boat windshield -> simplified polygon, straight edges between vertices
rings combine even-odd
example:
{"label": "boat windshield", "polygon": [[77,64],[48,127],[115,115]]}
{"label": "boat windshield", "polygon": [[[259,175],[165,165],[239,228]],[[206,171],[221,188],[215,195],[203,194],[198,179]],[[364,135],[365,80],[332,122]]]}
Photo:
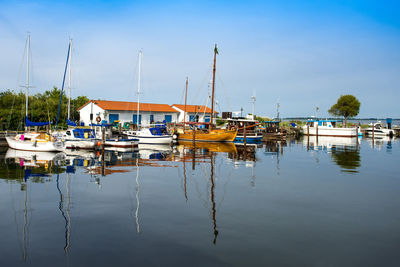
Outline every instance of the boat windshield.
{"label": "boat windshield", "polygon": [[155,128],[151,128],[149,129],[152,135],[157,135],[159,136],[164,135],[168,135],[168,133],[166,129],[167,128],[161,127],[153,127]]}

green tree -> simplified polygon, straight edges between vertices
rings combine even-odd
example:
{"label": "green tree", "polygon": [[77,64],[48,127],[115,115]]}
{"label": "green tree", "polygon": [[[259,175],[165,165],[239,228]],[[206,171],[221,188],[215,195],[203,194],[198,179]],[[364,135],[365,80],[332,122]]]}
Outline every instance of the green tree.
{"label": "green tree", "polygon": [[[0,128],[7,130],[23,130],[25,123],[25,94],[22,92],[16,93],[10,90],[0,92]],[[34,95],[29,96],[29,104],[28,117],[30,121],[39,122],[51,121],[53,127],[56,121],[61,90],[55,87],[53,89],[47,90],[42,94],[39,93]],[[79,112],[76,112],[78,108],[88,101],[88,98],[84,96],[79,96],[76,98],[71,100],[71,120],[75,121],[79,121]],[[63,95],[60,111],[59,127],[66,127],[68,99],[64,93]]]}
{"label": "green tree", "polygon": [[335,104],[328,110],[329,114],[333,115],[334,116],[340,116],[344,117],[345,121],[345,127],[347,127],[347,120],[349,117],[353,117],[357,115],[358,115],[360,107],[360,103],[358,99],[352,95],[341,95],[336,104]]}

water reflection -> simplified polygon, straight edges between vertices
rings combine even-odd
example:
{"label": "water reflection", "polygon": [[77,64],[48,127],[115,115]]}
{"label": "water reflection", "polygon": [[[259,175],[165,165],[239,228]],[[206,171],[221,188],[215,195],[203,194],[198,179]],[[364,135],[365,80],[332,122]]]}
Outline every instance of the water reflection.
{"label": "water reflection", "polygon": [[344,147],[333,145],[331,151],[332,159],[337,165],[341,167],[343,172],[356,173],[358,173],[358,168],[361,167],[361,162],[359,150],[355,147],[348,147],[344,146]]}
{"label": "water reflection", "polygon": [[320,151],[329,153],[331,156],[333,161],[340,167],[342,172],[354,173],[358,173],[358,169],[361,165],[359,138],[332,137],[318,137],[313,136],[309,137],[304,137],[303,144],[306,144],[308,151]]}
{"label": "water reflection", "polygon": [[[263,143],[262,147],[256,145],[204,143],[181,142],[175,146],[142,146],[136,151],[67,151],[58,154],[15,151],[11,150],[3,154],[1,177],[8,179],[10,188],[18,188],[18,196],[12,191],[18,201],[11,205],[20,208],[8,211],[14,215],[17,234],[6,239],[20,246],[17,256],[19,261],[32,261],[36,251],[45,245],[59,247],[51,253],[62,260],[71,258],[75,262],[81,259],[77,255],[86,249],[93,255],[98,252],[97,248],[108,250],[111,243],[115,249],[108,254],[123,261],[130,261],[130,254],[124,259],[125,252],[140,246],[151,254],[155,253],[153,244],[167,243],[173,250],[179,251],[181,247],[174,244],[192,244],[196,241],[204,251],[197,248],[202,258],[215,244],[221,252],[228,244],[239,252],[244,241],[253,240],[247,244],[261,258],[265,240],[279,240],[276,250],[298,251],[298,247],[289,247],[293,239],[281,241],[282,233],[290,232],[290,236],[296,236],[296,243],[307,243],[309,237],[300,234],[311,230],[317,236],[323,236],[336,244],[343,243],[348,240],[323,235],[327,230],[348,236],[351,230],[343,229],[330,219],[332,215],[347,218],[357,214],[357,208],[365,210],[373,201],[357,205],[349,188],[359,194],[369,187],[367,183],[359,184],[358,179],[346,179],[349,172],[353,176],[361,170],[361,157],[367,162],[366,158],[371,155],[370,161],[375,163],[378,145],[375,140],[375,149],[371,149],[367,139],[361,143],[354,139],[312,137],[303,139]],[[399,144],[390,140],[382,143],[383,150],[393,151]],[[49,222],[49,231],[43,231],[38,224],[38,220]],[[51,185],[44,198],[41,185],[32,183],[47,183]],[[341,170],[345,179],[320,179],[327,177],[335,177]],[[348,208],[345,213],[328,213],[334,206],[335,212]],[[99,231],[107,242],[102,245],[98,237]],[[306,222],[306,226],[298,230],[297,222]],[[328,171],[313,163],[316,158]],[[101,191],[92,183],[93,177],[99,186],[103,184]],[[124,244],[123,252],[118,255],[120,247],[113,244]],[[311,246],[308,251],[314,251],[321,241],[317,240],[315,247]],[[99,241],[99,246],[95,248],[89,245]],[[35,243],[30,243],[29,233],[36,234],[31,237]],[[354,225],[358,225],[359,219],[354,216]],[[372,185],[371,196],[378,186]],[[369,183],[379,180],[371,176]],[[307,175],[311,179],[297,179]],[[47,233],[52,234],[52,238],[46,238]],[[337,186],[331,188],[332,180]],[[382,180],[395,179],[389,176]],[[246,265],[244,260],[237,265]],[[14,229],[12,220],[9,228]],[[318,232],[320,225],[325,226]],[[341,201],[343,195],[348,198]],[[330,246],[326,250],[330,253]]]}
{"label": "water reflection", "polygon": [[280,161],[283,156],[284,147],[288,146],[287,145],[286,139],[281,141],[269,141],[265,142],[264,154],[276,159],[276,170],[278,177],[280,174]]}

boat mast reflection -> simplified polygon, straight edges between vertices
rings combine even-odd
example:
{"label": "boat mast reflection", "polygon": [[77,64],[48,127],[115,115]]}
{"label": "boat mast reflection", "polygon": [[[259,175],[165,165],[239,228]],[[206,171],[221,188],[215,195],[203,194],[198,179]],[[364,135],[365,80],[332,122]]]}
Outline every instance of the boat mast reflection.
{"label": "boat mast reflection", "polygon": [[212,207],[212,216],[214,233],[214,237],[213,244],[216,244],[217,237],[219,232],[218,232],[217,228],[216,219],[216,211],[215,194],[214,171],[214,161],[213,152],[210,152],[211,173],[210,176],[211,185],[210,192]]}

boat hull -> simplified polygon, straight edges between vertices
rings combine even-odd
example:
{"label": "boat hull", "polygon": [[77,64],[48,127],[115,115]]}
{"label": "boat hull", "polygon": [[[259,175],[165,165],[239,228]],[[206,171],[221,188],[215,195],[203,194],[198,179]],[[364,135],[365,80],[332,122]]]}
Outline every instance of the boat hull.
{"label": "boat hull", "polygon": [[178,141],[192,141],[194,136],[195,141],[198,142],[232,142],[236,139],[237,131],[235,130],[211,130],[210,132],[196,131],[195,132],[191,131],[187,131],[184,133],[180,133],[178,136]]}
{"label": "boat hull", "polygon": [[234,141],[236,144],[236,142],[243,143],[245,139],[246,139],[246,143],[258,143],[262,141],[263,136],[246,136],[246,138],[245,137],[241,135],[242,136],[237,135]]}
{"label": "boat hull", "polygon": [[17,139],[10,137],[6,137],[6,140],[10,148],[16,149],[17,150],[34,151],[53,152],[51,151],[58,152],[62,152],[66,145],[61,142],[60,142],[56,144],[54,142],[45,140],[39,139],[35,141],[29,140],[23,140]]}
{"label": "boat hull", "polygon": [[69,149],[94,149],[96,144],[96,141],[94,140],[66,140],[65,143],[66,148]]}
{"label": "boat hull", "polygon": [[140,136],[140,135],[136,137],[139,139],[139,144],[170,144],[172,141],[172,136]]}
{"label": "boat hull", "polygon": [[318,135],[317,132],[317,127],[310,127],[307,129],[306,125],[305,127],[304,125],[303,130],[304,135],[315,136],[317,135],[320,136],[343,137],[356,137],[358,136],[358,132],[357,128],[342,128],[322,127],[324,126],[318,127]]}
{"label": "boat hull", "polygon": [[374,129],[374,131],[371,129],[366,129],[365,131],[365,135],[370,136],[374,135],[375,136],[394,136],[394,131],[389,129]]}
{"label": "boat hull", "polygon": [[135,139],[119,139],[115,140],[111,139],[107,139],[105,142],[105,147],[109,147],[124,148],[134,148],[138,146],[138,140],[137,138]]}

